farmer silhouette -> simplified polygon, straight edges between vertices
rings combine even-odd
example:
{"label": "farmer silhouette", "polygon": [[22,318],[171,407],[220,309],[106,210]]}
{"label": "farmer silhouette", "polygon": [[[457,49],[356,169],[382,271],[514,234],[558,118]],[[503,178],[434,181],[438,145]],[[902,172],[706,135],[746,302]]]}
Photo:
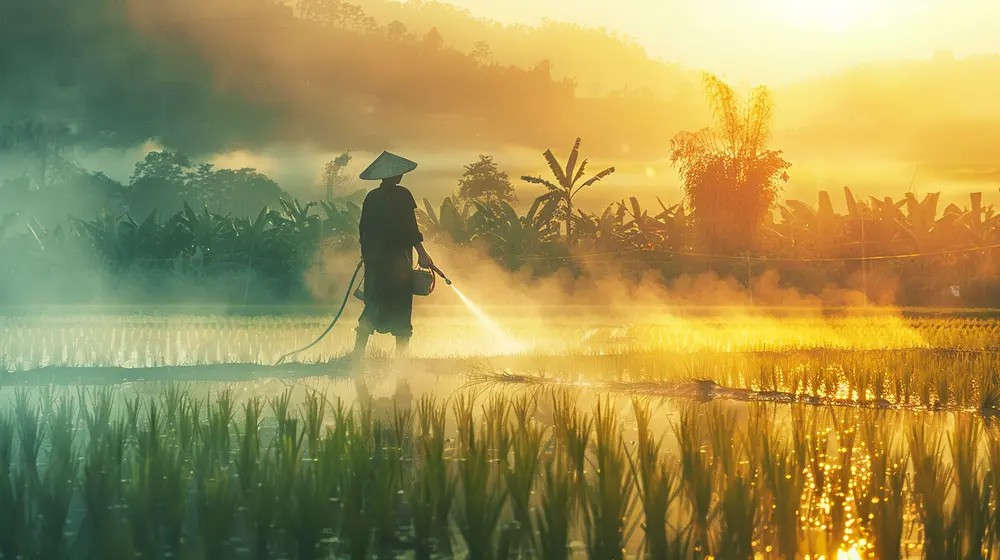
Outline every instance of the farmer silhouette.
{"label": "farmer silhouette", "polygon": [[363,358],[370,335],[375,332],[392,334],[396,338],[396,356],[407,356],[412,329],[411,321],[413,298],[413,248],[417,251],[419,265],[423,268],[430,268],[434,263],[422,244],[423,238],[416,221],[416,203],[410,191],[399,184],[404,174],[416,168],[416,163],[386,151],[376,158],[359,176],[364,180],[381,180],[381,184],[368,193],[364,201],[360,221],[360,238],[362,258],[364,262],[364,309],[359,319],[354,350],[351,357],[356,364]]}

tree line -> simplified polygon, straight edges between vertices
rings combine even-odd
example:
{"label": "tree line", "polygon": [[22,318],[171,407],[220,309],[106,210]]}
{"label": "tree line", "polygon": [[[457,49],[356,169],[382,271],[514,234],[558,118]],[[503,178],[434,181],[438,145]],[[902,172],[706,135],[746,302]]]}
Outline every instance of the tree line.
{"label": "tree line", "polygon": [[[940,206],[940,192],[918,197],[908,191],[902,199],[857,197],[845,186],[846,215],[835,212],[829,192],[820,191],[816,206],[797,200],[779,201],[781,183],[787,181],[790,163],[768,146],[771,102],[767,89],[756,89],[745,103],[722,81],[706,74],[705,85],[715,118],[705,129],[677,134],[671,144],[671,159],[684,181],[685,201],[644,208],[636,197],[624,197],[597,213],[580,210],[573,202],[579,192],[615,174],[614,166],[592,172],[577,137],[564,161],[547,149],[543,155],[550,175],[520,177],[525,182],[546,188],[523,212],[515,208],[516,192],[510,178],[488,154],[467,166],[455,193],[436,206],[424,199],[417,214],[428,239],[478,249],[509,270],[525,270],[538,277],[565,271],[585,276],[596,262],[619,267],[624,275],[639,278],[655,271],[666,283],[683,275],[710,273],[738,279],[751,289],[756,275],[777,271],[783,284],[815,295],[832,286],[856,290],[877,303],[916,305],[958,304],[1000,307],[1000,215],[983,203],[982,193],[971,193],[969,207]],[[343,154],[323,167],[328,200],[303,204],[290,199],[274,182],[253,170],[218,170],[169,152],[153,152],[137,165],[127,192],[140,197],[129,201],[127,214],[102,213],[95,219],[76,219],[51,229],[37,219],[29,221],[23,231],[10,231],[16,219],[9,214],[0,225],[0,253],[10,265],[4,283],[37,290],[36,271],[97,262],[102,274],[139,279],[154,285],[165,276],[219,280],[224,288],[213,296],[235,301],[301,301],[310,297],[303,278],[323,249],[356,250],[359,200],[331,196],[350,154]],[[242,281],[225,283],[237,271]],[[234,201],[241,203],[242,212],[232,212]]]}

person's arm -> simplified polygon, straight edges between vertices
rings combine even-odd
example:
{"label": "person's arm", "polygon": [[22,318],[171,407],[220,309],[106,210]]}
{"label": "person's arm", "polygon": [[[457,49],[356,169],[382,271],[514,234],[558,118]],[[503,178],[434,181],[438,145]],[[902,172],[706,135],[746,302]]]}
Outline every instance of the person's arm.
{"label": "person's arm", "polygon": [[359,221],[359,244],[361,247],[362,255],[363,257],[364,252],[366,233],[370,226],[369,222],[368,197],[367,195],[363,202]]}
{"label": "person's arm", "polygon": [[427,252],[423,245],[421,241],[414,246],[417,252],[418,258],[418,265],[423,268],[431,268],[434,264],[433,260]]}
{"label": "person's arm", "polygon": [[407,235],[416,251],[418,256],[418,265],[423,268],[429,268],[434,265],[433,260],[427,252],[423,245],[423,236],[419,229],[415,211],[417,207],[416,203],[409,191],[406,191],[409,196],[408,204],[410,208],[406,225]]}

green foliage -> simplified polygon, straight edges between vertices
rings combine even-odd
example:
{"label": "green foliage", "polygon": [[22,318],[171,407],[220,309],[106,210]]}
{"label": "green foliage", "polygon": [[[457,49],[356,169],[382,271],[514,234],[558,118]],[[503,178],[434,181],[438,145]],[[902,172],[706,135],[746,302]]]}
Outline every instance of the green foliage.
{"label": "green foliage", "polygon": [[536,176],[522,176],[523,181],[544,186],[548,192],[541,198],[547,206],[551,205],[555,207],[554,214],[565,223],[565,237],[567,244],[572,244],[574,240],[572,229],[572,225],[575,215],[573,201],[576,195],[582,190],[609,176],[615,172],[615,167],[609,167],[593,175],[582,182],[589,159],[584,159],[578,163],[581,139],[577,138],[570,152],[565,166],[561,165],[550,150],[546,150],[543,155],[553,175],[555,182]]}
{"label": "green foliage", "polygon": [[492,156],[488,155],[480,155],[478,161],[465,166],[465,171],[458,184],[459,188],[458,195],[463,202],[470,203],[474,201],[485,204],[491,204],[502,202],[513,204],[518,200],[507,173],[499,169]]}
{"label": "green foliage", "polygon": [[166,215],[181,211],[185,205],[204,206],[220,213],[234,212],[241,216],[250,215],[262,206],[276,205],[280,199],[288,196],[273,180],[251,168],[231,169],[215,169],[214,164],[196,163],[183,154],[167,151],[154,151],[147,154],[143,160],[137,163],[128,187],[126,199],[130,213],[144,216],[156,211]]}
{"label": "green foliage", "polygon": [[349,179],[343,175],[344,170],[351,161],[352,157],[349,151],[345,151],[332,160],[326,162],[323,167],[322,172],[322,182],[326,192],[325,202],[332,203],[338,196],[342,196],[346,194],[346,188],[349,184]]}
{"label": "green foliage", "polygon": [[687,199],[708,246],[717,251],[738,252],[750,249],[760,227],[776,201],[780,183],[789,180],[786,171],[791,165],[781,157],[781,152],[767,149],[772,111],[770,92],[762,86],[754,90],[746,107],[738,101],[732,88],[713,75],[704,74],[703,81],[715,119],[713,126],[694,132],[680,132],[671,141],[671,160],[681,173]]}

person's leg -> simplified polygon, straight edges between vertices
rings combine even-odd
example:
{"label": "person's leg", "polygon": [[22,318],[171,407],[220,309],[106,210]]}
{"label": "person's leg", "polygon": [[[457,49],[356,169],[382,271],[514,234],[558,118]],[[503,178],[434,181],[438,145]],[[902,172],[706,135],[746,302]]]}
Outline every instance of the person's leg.
{"label": "person's leg", "polygon": [[363,312],[356,330],[356,335],[354,347],[351,356],[352,362],[359,363],[364,357],[370,335],[374,333],[374,328],[371,322],[368,318],[365,312]]}
{"label": "person's leg", "polygon": [[405,358],[409,356],[410,335],[396,335],[395,338],[396,345],[395,352],[396,357],[401,358]]}
{"label": "person's leg", "polygon": [[352,361],[359,361],[364,357],[366,350],[368,340],[370,336],[370,333],[366,332],[359,328],[356,332],[355,344],[351,355]]}

